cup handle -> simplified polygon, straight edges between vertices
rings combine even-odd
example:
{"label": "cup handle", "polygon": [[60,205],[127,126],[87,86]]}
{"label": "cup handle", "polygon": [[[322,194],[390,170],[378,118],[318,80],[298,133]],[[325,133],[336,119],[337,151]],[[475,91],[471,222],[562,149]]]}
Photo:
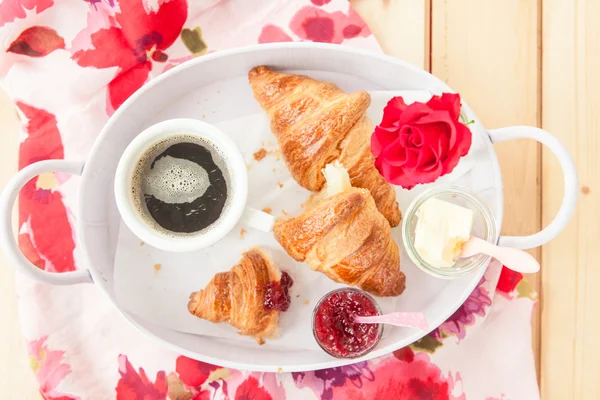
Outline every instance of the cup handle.
{"label": "cup handle", "polygon": [[576,168],[572,158],[568,151],[559,140],[548,132],[539,128],[530,126],[516,126],[491,130],[487,131],[493,144],[509,140],[525,138],[536,140],[546,146],[557,158],[561,166],[563,172],[564,186],[564,196],[560,209],[552,222],[545,228],[541,231],[535,234],[527,236],[501,236],[499,240],[499,246],[511,247],[521,249],[529,249],[538,247],[548,242],[558,235],[566,226],[570,220],[576,207],[579,188]]}
{"label": "cup handle", "polygon": [[49,284],[60,285],[67,285],[92,282],[91,276],[87,270],[59,273],[53,273],[42,270],[32,264],[21,252],[13,232],[12,221],[12,210],[18,195],[22,187],[33,178],[40,174],[48,172],[62,172],[81,175],[84,163],[61,160],[47,160],[34,163],[24,168],[11,178],[0,196],[0,234],[0,244],[9,261],[18,270],[30,278]]}
{"label": "cup handle", "polygon": [[261,211],[248,207],[247,206],[240,221],[243,224],[255,229],[265,232],[271,232],[275,221],[275,217],[265,212]]}

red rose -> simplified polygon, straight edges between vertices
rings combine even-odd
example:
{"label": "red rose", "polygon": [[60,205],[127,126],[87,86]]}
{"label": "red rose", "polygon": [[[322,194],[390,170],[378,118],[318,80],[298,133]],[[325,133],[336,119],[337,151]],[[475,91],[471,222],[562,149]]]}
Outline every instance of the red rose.
{"label": "red rose", "polygon": [[451,172],[458,163],[460,157],[467,154],[471,145],[471,132],[467,126],[460,122],[460,95],[446,93],[441,96],[434,96],[426,103],[416,102],[406,106],[401,96],[392,98],[385,107],[382,122],[376,127],[371,139],[371,150],[376,158],[375,165],[381,174],[389,183],[410,189],[418,184],[434,182],[437,178]]}

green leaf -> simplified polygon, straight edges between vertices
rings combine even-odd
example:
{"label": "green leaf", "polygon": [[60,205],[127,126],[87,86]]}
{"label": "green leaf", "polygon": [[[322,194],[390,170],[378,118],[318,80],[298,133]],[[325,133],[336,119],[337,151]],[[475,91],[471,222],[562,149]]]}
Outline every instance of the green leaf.
{"label": "green leaf", "polygon": [[419,340],[410,345],[412,349],[417,351],[419,350],[424,351],[428,353],[433,353],[444,344],[440,341],[433,337],[430,333]]}
{"label": "green leaf", "polygon": [[190,52],[194,54],[200,54],[205,53],[208,47],[203,39],[202,35],[202,31],[200,27],[197,27],[192,30],[184,28],[181,33],[181,38],[183,42]]}
{"label": "green leaf", "polygon": [[518,298],[528,298],[532,300],[537,300],[538,294],[533,289],[530,284],[526,279],[522,279],[518,284],[516,288]]}

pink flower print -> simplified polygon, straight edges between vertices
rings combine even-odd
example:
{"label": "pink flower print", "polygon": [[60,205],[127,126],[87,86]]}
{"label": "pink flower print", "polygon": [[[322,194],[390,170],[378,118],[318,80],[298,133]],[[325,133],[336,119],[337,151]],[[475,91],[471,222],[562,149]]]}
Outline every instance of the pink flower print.
{"label": "pink flower print", "polygon": [[[68,217],[68,211],[64,204],[62,195],[58,188],[59,182],[55,175],[50,173],[41,175],[28,182],[21,191],[19,197],[19,220],[20,227],[27,226],[27,232],[19,234],[19,245],[24,254],[33,264],[42,269],[55,272],[61,272],[72,271],[76,269],[73,253],[75,246],[72,229]],[[55,115],[46,111],[18,101],[17,106],[26,122],[23,126],[23,130],[28,134],[26,139],[21,142],[19,152],[19,169],[37,161],[51,159],[61,159],[65,156],[63,146]]]}
{"label": "pink flower print", "polygon": [[0,2],[0,27],[17,19],[24,19],[27,14],[25,10],[35,10],[36,15],[40,13],[53,5],[53,0],[4,0]]}
{"label": "pink flower print", "polygon": [[258,43],[290,42],[294,40],[280,28],[274,25],[268,24],[263,27],[259,36]]}
{"label": "pink flower print", "polygon": [[330,13],[317,7],[307,6],[299,10],[292,19],[290,23],[290,28],[292,32],[302,39],[317,42],[323,42],[340,44],[346,39],[354,38],[359,36],[366,37],[371,34],[370,30],[360,16],[350,7],[347,14],[340,11]]}
{"label": "pink flower print", "polygon": [[187,18],[187,0],[165,0],[159,3],[156,11],[147,8],[142,0],[120,0],[119,5],[120,10],[111,20],[112,26],[95,31],[91,36],[92,48],[77,51],[73,55],[73,59],[81,66],[86,67],[107,68],[118,67],[118,72],[108,85],[108,113],[116,110],[125,100],[145,83],[148,78],[154,63],[164,63],[169,59],[166,51],[180,35],[183,25]]}
{"label": "pink flower print", "polygon": [[455,335],[459,340],[464,338],[466,333],[466,327],[472,325],[476,322],[476,316],[484,317],[487,309],[492,303],[487,290],[482,286],[486,278],[482,278],[479,284],[463,304],[458,309],[455,313],[451,316],[435,330],[430,334],[439,339],[441,337],[440,332],[442,331],[447,334]]}
{"label": "pink flower print", "polygon": [[318,395],[321,400],[331,400],[333,397],[333,391],[335,387],[341,387],[349,384],[360,389],[365,381],[371,381],[375,379],[374,372],[371,370],[367,361],[362,361],[348,366],[336,367],[321,370],[301,372],[293,372],[292,375],[297,388],[309,387]]}
{"label": "pink flower print", "polygon": [[179,377],[183,383],[191,387],[200,387],[208,378],[211,372],[221,368],[221,367],[199,361],[183,356],[179,356],[176,361],[176,372],[178,373]]}
{"label": "pink flower print", "polygon": [[64,378],[68,376],[71,372],[71,368],[68,364],[63,363],[64,351],[55,350],[51,350],[45,343],[48,337],[44,336],[39,339],[27,343],[30,364],[36,376],[42,396],[46,399],[57,399],[74,400],[79,398],[60,393],[57,388]]}
{"label": "pink flower print", "polygon": [[255,377],[249,376],[244,382],[237,387],[235,394],[235,400],[273,400],[272,396],[269,393],[259,382]]}
{"label": "pink flower print", "polygon": [[116,396],[117,400],[134,400],[138,399],[153,400],[161,400],[166,399],[168,391],[166,376],[165,371],[159,371],[156,376],[155,382],[150,381],[143,368],[140,368],[138,373],[125,355],[119,355],[119,371],[120,377],[116,389]]}
{"label": "pink flower print", "polygon": [[115,5],[115,1],[113,0],[83,0],[87,2],[88,2],[92,5],[93,5],[95,9],[96,9],[98,3],[100,3],[104,2],[110,6],[110,7],[114,7]]}
{"label": "pink flower print", "polygon": [[362,381],[360,386],[346,384],[332,387],[333,400],[401,399],[414,399],[457,400],[452,394],[453,390],[450,380],[446,379],[439,367],[430,362],[429,356],[425,353],[417,353],[411,362],[400,361],[394,357],[389,357],[377,365],[372,367],[375,379]]}

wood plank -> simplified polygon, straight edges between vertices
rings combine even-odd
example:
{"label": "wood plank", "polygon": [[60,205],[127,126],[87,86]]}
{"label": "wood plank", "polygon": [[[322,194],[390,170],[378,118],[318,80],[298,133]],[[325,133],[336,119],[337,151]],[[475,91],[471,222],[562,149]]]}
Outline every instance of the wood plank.
{"label": "wood plank", "polygon": [[[536,0],[514,0],[492,1],[470,0],[432,0],[431,41],[432,60],[431,69],[433,74],[444,80],[467,101],[486,127],[491,128],[520,124],[525,125],[538,125],[540,117],[539,84],[539,51],[538,46],[539,6]],[[540,145],[531,141],[502,142],[496,148],[502,169],[505,194],[505,211],[502,231],[503,235],[536,233],[541,227],[541,206],[539,181],[540,159]],[[537,370],[539,371],[540,353],[539,304],[533,315],[533,344]],[[536,291],[539,286],[541,277],[535,275],[526,277]],[[539,250],[533,250],[532,254],[539,258]]]}
{"label": "wood plank", "polygon": [[[429,60],[429,8],[430,0],[349,0],[352,6],[367,24],[378,41],[382,49],[386,54],[403,59],[420,67],[428,68]],[[399,40],[399,38],[409,38],[406,40]]]}
{"label": "wood plank", "polygon": [[[542,340],[544,351],[541,368],[542,386],[542,399],[600,399],[600,344],[596,335],[600,327],[600,315],[598,308],[600,293],[596,286],[600,281],[600,271],[597,260],[597,242],[600,237],[600,162],[598,155],[600,148],[600,73],[600,25],[597,20],[600,10],[600,2],[593,0],[543,0],[543,80],[542,85],[543,127],[559,137],[568,148],[576,161],[582,191],[577,211],[567,230],[542,250],[544,272],[542,282],[545,297],[542,315]],[[542,154],[543,200],[543,223],[551,222],[560,205],[563,189],[560,167],[552,154],[544,150]]]}

